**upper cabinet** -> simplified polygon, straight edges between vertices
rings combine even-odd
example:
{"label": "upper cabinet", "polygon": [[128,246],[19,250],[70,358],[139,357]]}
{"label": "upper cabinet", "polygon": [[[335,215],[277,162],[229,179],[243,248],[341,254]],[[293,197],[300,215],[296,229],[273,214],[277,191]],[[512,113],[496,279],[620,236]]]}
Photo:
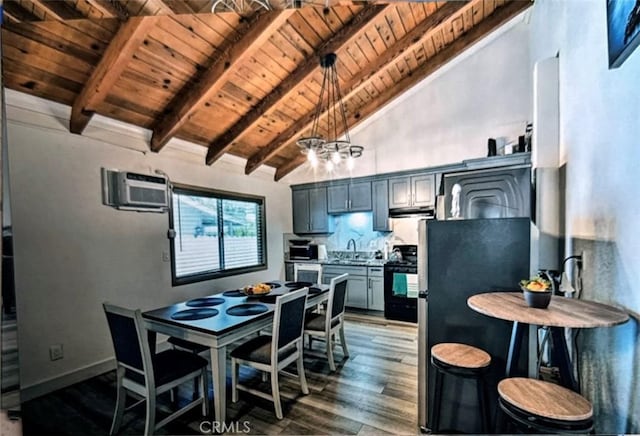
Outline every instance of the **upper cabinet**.
{"label": "upper cabinet", "polygon": [[436,179],[435,174],[421,174],[417,175],[389,178],[388,183],[389,196],[388,199],[389,203],[388,205],[390,209],[403,208],[431,207],[435,206],[436,191],[435,186]]}
{"label": "upper cabinet", "polygon": [[389,219],[389,199],[388,180],[380,180],[372,182],[373,212],[373,231],[387,232],[391,230]]}
{"label": "upper cabinet", "polygon": [[327,187],[328,207],[328,213],[333,214],[351,212],[372,211],[372,202],[371,181],[362,181],[364,182],[343,183],[331,185]]}
{"label": "upper cabinet", "polygon": [[327,190],[324,186],[319,188],[315,188],[293,189],[292,194],[293,224],[293,232],[297,234],[331,233],[330,222],[330,218],[327,212]]}

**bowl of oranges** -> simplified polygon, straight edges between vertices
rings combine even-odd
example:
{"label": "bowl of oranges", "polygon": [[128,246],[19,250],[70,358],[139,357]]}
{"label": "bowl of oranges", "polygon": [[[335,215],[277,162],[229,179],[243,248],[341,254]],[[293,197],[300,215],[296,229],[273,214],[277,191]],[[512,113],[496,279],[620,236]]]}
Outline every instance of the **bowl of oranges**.
{"label": "bowl of oranges", "polygon": [[551,283],[548,281],[538,276],[527,280],[520,281],[520,287],[523,292],[525,301],[529,307],[542,309],[547,308],[550,303],[552,294]]}
{"label": "bowl of oranges", "polygon": [[271,291],[271,285],[264,283],[258,283],[258,284],[246,286],[243,287],[242,290],[243,293],[248,296],[263,296],[269,294]]}

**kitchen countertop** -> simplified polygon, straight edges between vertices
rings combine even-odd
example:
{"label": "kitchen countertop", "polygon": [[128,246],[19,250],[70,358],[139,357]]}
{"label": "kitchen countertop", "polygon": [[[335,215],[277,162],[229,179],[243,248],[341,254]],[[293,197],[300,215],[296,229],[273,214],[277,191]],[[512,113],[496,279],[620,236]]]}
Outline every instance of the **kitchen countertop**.
{"label": "kitchen countertop", "polygon": [[387,261],[383,259],[341,259],[315,260],[307,260],[285,259],[285,263],[306,263],[328,265],[360,266],[383,266]]}

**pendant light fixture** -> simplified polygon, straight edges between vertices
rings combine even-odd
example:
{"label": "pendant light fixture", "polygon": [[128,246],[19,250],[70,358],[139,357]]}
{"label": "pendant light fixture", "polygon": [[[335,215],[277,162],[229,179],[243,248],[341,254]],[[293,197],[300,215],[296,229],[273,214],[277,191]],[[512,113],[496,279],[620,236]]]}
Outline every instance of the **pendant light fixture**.
{"label": "pendant light fixture", "polygon": [[[298,145],[306,156],[310,164],[315,167],[322,161],[327,171],[332,171],[336,167],[345,163],[348,169],[353,169],[354,159],[362,156],[363,147],[351,144],[344,105],[340,91],[336,69],[337,56],[334,52],[320,56],[320,65],[323,70],[323,79],[319,99],[314,116],[310,135],[297,140]],[[344,139],[338,139],[341,131]],[[324,113],[324,123],[321,119]]]}

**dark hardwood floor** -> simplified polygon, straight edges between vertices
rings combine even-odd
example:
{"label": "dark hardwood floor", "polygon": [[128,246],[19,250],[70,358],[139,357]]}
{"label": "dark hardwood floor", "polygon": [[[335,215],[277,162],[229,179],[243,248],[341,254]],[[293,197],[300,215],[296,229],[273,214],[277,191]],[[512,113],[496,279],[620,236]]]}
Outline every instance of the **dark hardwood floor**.
{"label": "dark hardwood floor", "polygon": [[[417,434],[417,331],[415,325],[387,322],[383,319],[359,314],[348,316],[345,330],[351,358],[343,359],[340,346],[336,349],[338,371],[331,373],[324,355],[305,354],[305,369],[310,390],[310,395],[302,395],[296,379],[281,376],[280,380],[284,419],[279,421],[275,416],[272,403],[241,391],[238,403],[230,403],[230,378],[227,384],[228,392],[227,425],[237,426],[232,430],[247,431],[252,434]],[[115,374],[113,371],[22,404],[23,430],[25,435],[59,434],[90,435],[108,433],[115,403]],[[198,410],[193,410],[159,430],[157,434],[199,434],[210,432],[212,416],[202,417]],[[139,406],[126,413],[121,430],[122,434],[141,434],[144,429],[144,406]],[[242,381],[269,392],[269,383],[262,383],[259,372],[243,367],[240,374]],[[191,395],[188,384],[179,391],[179,402]],[[314,349],[320,351],[325,344],[314,341]],[[169,407],[170,403],[168,396],[161,401]]]}

